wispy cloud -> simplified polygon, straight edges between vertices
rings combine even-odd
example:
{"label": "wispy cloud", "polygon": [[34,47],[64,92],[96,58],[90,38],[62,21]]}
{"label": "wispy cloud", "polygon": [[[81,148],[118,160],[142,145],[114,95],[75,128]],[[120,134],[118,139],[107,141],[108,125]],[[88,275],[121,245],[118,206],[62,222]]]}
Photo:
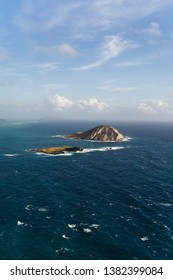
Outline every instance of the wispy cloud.
{"label": "wispy cloud", "polygon": [[62,44],[58,46],[58,52],[63,55],[76,56],[78,53],[72,46],[66,43],[64,44]]}
{"label": "wispy cloud", "polygon": [[73,13],[78,7],[80,3],[78,4],[74,2],[76,1],[72,1],[72,3],[61,3],[53,0],[49,0],[49,5],[46,0],[36,0],[38,1],[30,0],[24,0],[21,9],[15,18],[15,22],[19,27],[28,32],[48,31],[49,30],[57,27],[62,26],[68,22],[71,18],[73,14]]}
{"label": "wispy cloud", "polygon": [[104,40],[104,42],[99,51],[99,58],[93,63],[78,67],[73,68],[73,70],[78,71],[83,71],[91,69],[99,66],[112,59],[113,58],[117,57],[123,52],[127,49],[134,47],[135,45],[130,42],[131,41],[124,40],[119,36],[112,35],[110,36],[106,36]]}
{"label": "wispy cloud", "polygon": [[119,1],[111,0],[95,0],[89,1],[73,0],[64,2],[49,0],[49,5],[46,0],[24,0],[22,7],[15,19],[16,24],[26,31],[47,31],[58,27],[67,26],[74,34],[78,30],[88,31],[92,29],[108,29],[112,26],[116,26],[122,24],[122,21],[127,23],[133,21],[149,16],[158,11],[173,4],[173,0],[129,0],[123,0]]}
{"label": "wispy cloud", "polygon": [[121,21],[128,23],[129,21],[133,21],[144,18],[151,15],[159,10],[163,10],[164,8],[172,5],[173,4],[173,0],[164,0],[166,1],[158,0],[137,0],[139,1],[133,0],[128,1],[126,0],[117,1],[111,0],[96,0],[94,1],[93,2],[93,8],[95,11],[96,15],[95,24],[109,28],[111,24],[112,25],[116,26],[118,24],[123,22]]}
{"label": "wispy cloud", "polygon": [[161,32],[159,23],[155,22],[151,22],[148,28],[143,29],[142,32],[151,38],[157,38],[161,36]]}
{"label": "wispy cloud", "polygon": [[35,51],[45,53],[51,55],[55,55],[59,54],[62,55],[75,56],[79,53],[73,48],[74,47],[66,43],[63,44],[57,45],[45,47],[43,46],[38,46],[34,47],[34,49]]}
{"label": "wispy cloud", "polygon": [[140,88],[135,86],[116,86],[112,84],[107,84],[100,86],[99,89],[107,92],[116,93],[123,93],[132,92],[140,90]]}
{"label": "wispy cloud", "polygon": [[119,84],[119,81],[115,79],[114,81],[114,79],[110,80],[112,79],[109,80],[101,81],[101,85],[98,88],[103,91],[113,93],[125,93],[132,92],[132,93],[137,91],[141,89],[141,88],[137,86],[127,85],[123,85],[121,86],[116,84]]}
{"label": "wispy cloud", "polygon": [[154,51],[154,52],[147,55],[141,56],[139,56],[135,58],[129,60],[118,62],[117,61],[114,65],[113,63],[113,67],[136,67],[146,65],[152,64],[155,60],[166,55],[165,51]]}
{"label": "wispy cloud", "polygon": [[37,64],[33,65],[35,68],[42,72],[43,71],[48,71],[59,70],[60,64],[58,63],[40,63],[42,64]]}
{"label": "wispy cloud", "polygon": [[124,40],[119,36],[106,36],[105,39],[105,41],[102,46],[100,55],[103,61],[106,61],[112,58],[116,57],[124,51],[129,48],[134,47],[134,46],[131,42]]}
{"label": "wispy cloud", "polygon": [[149,59],[143,59],[139,60],[135,59],[133,60],[131,60],[119,62],[114,64],[113,67],[133,67],[145,65],[151,64],[151,60],[150,62]]}

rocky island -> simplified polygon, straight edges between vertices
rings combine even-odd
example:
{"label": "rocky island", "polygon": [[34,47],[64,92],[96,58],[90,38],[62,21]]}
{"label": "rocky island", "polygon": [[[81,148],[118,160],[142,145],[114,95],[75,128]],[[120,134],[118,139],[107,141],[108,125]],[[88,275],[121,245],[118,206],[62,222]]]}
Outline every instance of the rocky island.
{"label": "rocky island", "polygon": [[83,132],[76,132],[76,133],[65,136],[65,138],[79,139],[88,140],[106,141],[119,141],[123,139],[125,137],[120,133],[119,133],[117,129],[116,129],[111,126],[107,125],[100,125],[96,127],[87,131]]}
{"label": "rocky island", "polygon": [[60,154],[64,154],[66,152],[72,152],[83,151],[83,148],[77,147],[65,146],[61,146],[63,147],[51,147],[45,148],[31,149],[28,151],[34,152],[48,154],[55,155]]}
{"label": "rocky island", "polygon": [[[113,141],[113,142],[122,140],[125,137],[120,133],[119,133],[117,129],[113,128],[112,126],[106,125],[100,125],[96,127],[84,132],[76,132],[76,133],[65,136],[65,138],[74,139],[90,140],[101,141]],[[54,155],[60,154],[64,154],[67,152],[80,152],[84,150],[83,148],[79,147],[66,146],[62,146],[60,147],[52,147],[33,149],[29,149],[28,151],[39,153]]]}

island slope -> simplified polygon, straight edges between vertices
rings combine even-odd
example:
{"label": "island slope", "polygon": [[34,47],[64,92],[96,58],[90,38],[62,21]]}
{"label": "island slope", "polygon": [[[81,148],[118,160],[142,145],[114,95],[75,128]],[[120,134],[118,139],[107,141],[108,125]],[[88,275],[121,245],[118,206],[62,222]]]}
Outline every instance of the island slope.
{"label": "island slope", "polygon": [[106,125],[100,125],[96,127],[84,132],[76,132],[76,133],[65,136],[65,138],[79,139],[88,140],[106,141],[119,141],[123,139],[125,137],[120,133],[119,133],[117,129],[113,128],[112,126]]}

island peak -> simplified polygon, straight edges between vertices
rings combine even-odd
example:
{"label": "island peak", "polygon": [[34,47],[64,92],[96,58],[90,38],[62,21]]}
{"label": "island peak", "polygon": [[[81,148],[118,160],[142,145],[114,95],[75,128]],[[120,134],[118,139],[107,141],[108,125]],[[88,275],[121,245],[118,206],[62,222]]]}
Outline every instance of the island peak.
{"label": "island peak", "polygon": [[76,132],[76,133],[65,136],[65,138],[79,139],[88,140],[105,141],[119,141],[123,139],[124,137],[121,133],[117,132],[119,131],[113,127],[109,125],[100,125],[84,132]]}

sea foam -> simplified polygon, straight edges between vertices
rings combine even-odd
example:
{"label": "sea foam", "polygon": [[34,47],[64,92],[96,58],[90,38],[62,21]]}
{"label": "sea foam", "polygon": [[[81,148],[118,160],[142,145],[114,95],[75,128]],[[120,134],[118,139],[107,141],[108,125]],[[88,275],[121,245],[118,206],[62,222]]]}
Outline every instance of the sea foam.
{"label": "sea foam", "polygon": [[9,157],[14,157],[19,155],[17,154],[10,154],[6,153],[8,154],[3,154],[4,156]]}

